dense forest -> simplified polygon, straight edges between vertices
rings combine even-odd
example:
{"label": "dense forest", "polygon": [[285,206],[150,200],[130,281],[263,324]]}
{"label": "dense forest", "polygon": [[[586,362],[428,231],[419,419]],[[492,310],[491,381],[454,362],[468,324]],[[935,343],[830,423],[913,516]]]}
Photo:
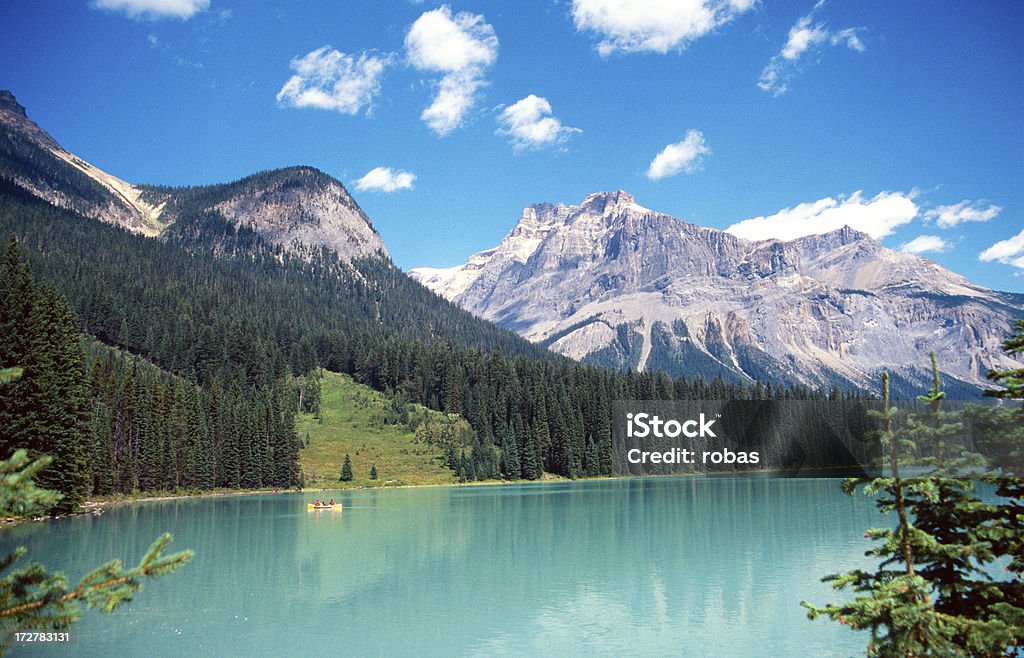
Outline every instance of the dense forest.
{"label": "dense forest", "polygon": [[[278,248],[210,213],[186,209],[163,240],[148,239],[46,204],[0,177],[0,235],[14,236],[0,289],[5,319],[22,345],[0,351],[0,365],[24,366],[27,376],[6,394],[4,412],[23,421],[45,404],[22,395],[35,384],[31,362],[38,357],[34,335],[43,333],[33,316],[59,306],[65,344],[60,389],[70,391],[65,429],[76,426],[82,448],[69,458],[75,495],[183,488],[290,486],[299,483],[293,425],[297,405],[295,379],[321,368],[344,373],[393,397],[398,405],[415,402],[466,418],[473,435],[448,445],[449,463],[463,479],[503,477],[537,479],[544,471],[573,478],[611,473],[611,402],[618,399],[821,399],[825,394],[801,388],[670,377],[660,372],[615,372],[571,362],[466,313],[412,281],[385,258],[342,261],[333,252]],[[47,441],[27,425],[5,438],[5,453],[20,445],[41,448]],[[82,335],[89,337],[75,355],[69,346]]]}
{"label": "dense forest", "polygon": [[299,483],[297,460],[299,447],[294,428],[293,394],[281,380],[266,388],[244,387],[237,380],[226,386],[216,380],[204,388],[183,377],[171,375],[147,362],[81,336],[76,314],[52,285],[36,285],[13,239],[0,266],[0,368],[19,367],[22,376],[0,390],[0,447],[6,454],[25,447],[32,455],[52,454],[55,463],[39,475],[39,484],[63,493],[60,509],[71,510],[87,495],[185,489],[287,487]]}

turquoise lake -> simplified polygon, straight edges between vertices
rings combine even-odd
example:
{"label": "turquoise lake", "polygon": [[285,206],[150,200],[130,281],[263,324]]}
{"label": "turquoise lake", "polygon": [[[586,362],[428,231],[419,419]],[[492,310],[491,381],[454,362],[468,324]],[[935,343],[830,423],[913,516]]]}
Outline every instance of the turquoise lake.
{"label": "turquoise lake", "polygon": [[880,516],[869,497],[843,495],[839,480],[739,478],[659,478],[499,486],[445,487],[337,492],[345,511],[307,512],[307,496],[291,494],[178,500],[112,506],[101,517],[81,517],[15,527],[0,534],[0,550],[26,545],[31,558],[76,578],[113,556],[133,565],[160,532],[174,533],[170,550],[193,548],[197,557],[177,573],[149,582],[135,600],[110,616],[88,610],[73,628],[75,643],[67,647],[15,646],[14,653],[89,656],[491,655],[500,654],[580,655],[789,656],[863,655],[867,637],[830,621],[808,621],[800,600],[824,603],[840,599],[820,578],[834,571],[869,565],[864,529],[893,522]]}

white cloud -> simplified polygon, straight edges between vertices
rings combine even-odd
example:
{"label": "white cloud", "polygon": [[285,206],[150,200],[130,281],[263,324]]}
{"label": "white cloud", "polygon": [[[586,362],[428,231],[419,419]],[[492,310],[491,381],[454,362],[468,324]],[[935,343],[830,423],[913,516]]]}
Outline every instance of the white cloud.
{"label": "white cloud", "polygon": [[1018,268],[1024,269],[1024,229],[1021,232],[1014,236],[1005,240],[1000,241],[994,244],[979,255],[980,260],[986,262],[995,261]]}
{"label": "white cloud", "polygon": [[498,52],[498,40],[491,25],[485,22],[484,17],[467,12],[461,12],[453,16],[450,7],[446,5],[424,13],[413,23],[406,36],[404,44],[409,63],[418,70],[443,74],[434,101],[421,113],[421,119],[437,134],[443,136],[462,125],[468,112],[476,102],[479,89],[486,84],[484,73],[496,60]]}
{"label": "white cloud", "polygon": [[900,251],[912,254],[920,254],[928,252],[944,252],[948,250],[949,244],[942,237],[931,235],[921,235],[901,245]]}
{"label": "white cloud", "polygon": [[822,43],[828,39],[828,31],[821,25],[811,25],[811,16],[804,16],[790,30],[786,44],[780,52],[782,58],[792,61],[797,59],[810,48]]}
{"label": "white cloud", "polygon": [[385,68],[391,61],[391,56],[362,53],[358,58],[333,49],[329,46],[324,46],[300,58],[292,59],[290,66],[295,72],[275,97],[281,105],[302,108],[307,107],[330,110],[352,115],[356,114],[365,106],[368,111],[373,98],[380,92],[380,79]]}
{"label": "white cloud", "polygon": [[956,204],[938,206],[925,212],[924,217],[927,221],[935,220],[937,225],[941,228],[949,228],[965,222],[985,222],[994,219],[1002,211],[1002,207],[990,204],[983,208],[985,202],[973,202],[966,199]]}
{"label": "white cloud", "polygon": [[741,221],[727,228],[727,232],[742,238],[752,240],[780,239],[789,240],[809,235],[822,234],[848,226],[878,239],[888,236],[898,227],[912,221],[918,214],[918,207],[911,195],[899,192],[883,192],[870,199],[865,199],[861,190],[848,197],[836,199],[830,197],[784,209],[768,217],[762,216]]}
{"label": "white cloud", "polygon": [[94,0],[92,6],[98,9],[122,12],[132,19],[146,19],[177,18],[185,20],[208,8],[211,0]]}
{"label": "white cloud", "polygon": [[477,92],[486,82],[474,71],[461,73],[455,73],[444,76],[439,83],[437,93],[432,102],[421,114],[421,118],[438,136],[443,136],[462,125],[465,117],[477,100]]}
{"label": "white cloud", "polygon": [[566,141],[572,134],[581,132],[579,129],[563,125],[560,120],[552,116],[552,107],[546,98],[530,95],[503,109],[498,118],[499,123],[503,126],[496,133],[507,137],[516,151],[542,148]]}
{"label": "white cloud", "polygon": [[758,82],[760,88],[777,96],[787,92],[789,82],[800,70],[799,60],[807,53],[816,53],[826,46],[844,46],[862,53],[866,48],[857,33],[857,28],[848,28],[832,31],[822,22],[815,22],[814,17],[815,12],[824,5],[824,0],[819,0],[808,15],[802,17],[790,28],[785,46],[769,62],[762,72]]}
{"label": "white cloud", "polygon": [[400,190],[412,189],[416,176],[412,173],[400,170],[396,171],[388,167],[376,167],[356,181],[356,189],[362,191],[379,191],[388,193]]}
{"label": "white cloud", "polygon": [[598,53],[604,58],[616,52],[654,52],[664,54],[672,50],[682,50],[690,43],[752,8],[756,4],[754,0],[573,0],[572,15],[578,31],[588,30],[597,33],[601,39],[597,46]]}
{"label": "white cloud", "polygon": [[445,73],[453,73],[472,68],[483,68],[493,64],[497,57],[498,41],[492,27],[484,21],[484,16],[461,12],[453,17],[450,9],[447,5],[423,14],[414,22],[405,38],[405,45],[410,62],[416,69]]}
{"label": "white cloud", "polygon": [[830,39],[830,44],[834,46],[841,45],[845,45],[849,48],[858,52],[864,52],[866,48],[858,36],[856,28],[846,28],[834,33]]}
{"label": "white cloud", "polygon": [[690,173],[697,171],[702,163],[704,156],[710,154],[711,150],[700,131],[691,129],[687,132],[685,140],[668,145],[654,157],[645,175],[651,180],[655,181],[676,175],[683,171]]}

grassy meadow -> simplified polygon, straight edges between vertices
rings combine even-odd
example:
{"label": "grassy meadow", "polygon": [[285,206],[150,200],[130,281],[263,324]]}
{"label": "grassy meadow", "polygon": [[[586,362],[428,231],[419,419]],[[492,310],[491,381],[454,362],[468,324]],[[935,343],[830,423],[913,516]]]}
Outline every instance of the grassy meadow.
{"label": "grassy meadow", "polygon": [[[304,444],[308,432],[309,446],[300,450],[300,462],[307,489],[351,487],[450,484],[456,482],[452,470],[442,465],[443,454],[439,447],[415,442],[415,434],[404,425],[385,424],[383,420],[389,401],[384,395],[366,386],[354,382],[350,376],[325,371],[321,383],[321,401],[319,418],[304,412],[296,418],[297,434]],[[353,481],[341,482],[339,478],[346,453],[351,458]],[[417,413],[435,414],[439,419],[444,415],[416,405]],[[379,478],[373,481],[369,474],[374,464]]]}

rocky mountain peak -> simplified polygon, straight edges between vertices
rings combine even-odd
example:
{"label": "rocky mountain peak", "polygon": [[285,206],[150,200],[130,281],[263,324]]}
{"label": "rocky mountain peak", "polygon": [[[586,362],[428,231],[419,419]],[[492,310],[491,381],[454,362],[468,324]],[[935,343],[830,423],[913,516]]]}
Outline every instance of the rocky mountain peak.
{"label": "rocky mountain peak", "polygon": [[832,249],[860,242],[867,242],[873,244],[880,244],[868,234],[854,229],[847,225],[826,233],[806,236],[791,241],[793,244],[808,248]]}
{"label": "rocky mountain peak", "polygon": [[8,90],[0,90],[0,127],[12,134],[19,135],[26,137],[40,147],[49,150],[60,148],[58,144],[48,133],[43,130],[28,117],[26,110],[17,100],[13,93]]}
{"label": "rocky mountain peak", "polygon": [[18,115],[26,119],[28,118],[25,108],[18,103],[13,93],[8,90],[0,90],[0,111],[3,111]]}
{"label": "rocky mountain peak", "polygon": [[588,195],[580,205],[536,204],[526,208],[516,226],[497,247],[477,254],[463,265],[443,270],[413,269],[413,277],[469,311],[573,358],[596,364],[638,369],[661,368],[675,375],[780,380],[822,387],[838,383],[872,386],[882,366],[914,379],[927,376],[930,350],[936,350],[945,372],[969,387],[983,385],[986,369],[1006,366],[1000,343],[1014,317],[1024,310],[1020,302],[980,287],[926,259],[890,250],[868,235],[847,226],[827,233],[790,240],[748,241],[715,229],[700,227],[642,207],[622,190]]}
{"label": "rocky mountain peak", "polygon": [[[141,191],[134,186],[97,168],[66,150],[50,135],[29,118],[25,109],[10,91],[2,90],[0,94],[0,130],[9,146],[7,152],[0,156],[0,174],[23,189],[52,204],[104,222],[117,225],[131,231],[151,236],[158,235],[165,226],[160,217],[163,208],[150,205],[141,199]],[[53,171],[61,171],[62,181],[56,185]]]}
{"label": "rocky mountain peak", "polygon": [[826,235],[833,235],[844,244],[848,244],[855,241],[862,240],[872,240],[871,236],[866,233],[853,229],[848,225],[844,225],[843,227]]}
{"label": "rocky mountain peak", "polygon": [[287,248],[328,246],[346,260],[369,256],[389,256],[383,242],[370,220],[340,182],[312,167],[292,167],[257,174],[228,185],[214,187],[204,209],[215,211],[235,226],[250,228],[270,242]]}
{"label": "rocky mountain peak", "polygon": [[615,191],[594,193],[587,195],[580,206],[580,208],[599,213],[605,213],[610,211],[627,207],[636,203],[634,196],[623,190],[617,190]]}

